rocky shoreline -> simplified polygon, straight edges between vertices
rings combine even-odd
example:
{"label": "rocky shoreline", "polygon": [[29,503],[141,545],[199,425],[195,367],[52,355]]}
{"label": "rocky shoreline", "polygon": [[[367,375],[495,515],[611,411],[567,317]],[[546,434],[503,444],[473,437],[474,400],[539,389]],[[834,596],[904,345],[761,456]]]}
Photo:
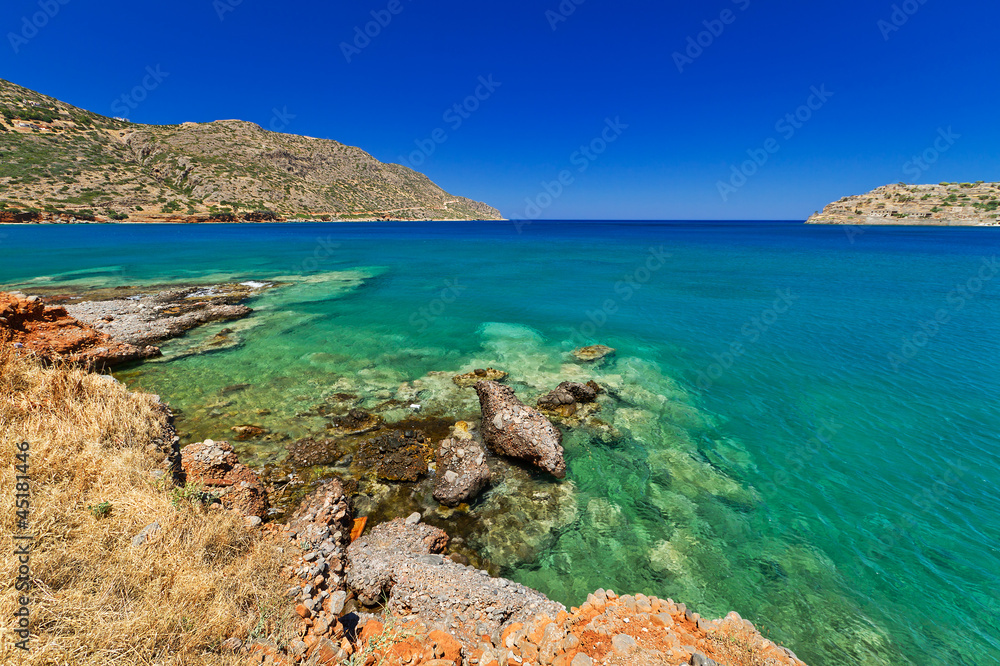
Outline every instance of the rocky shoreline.
{"label": "rocky shoreline", "polygon": [[[318,484],[243,466],[229,443],[206,440],[180,448],[175,435],[164,451],[164,464],[178,484],[192,489],[208,506],[239,513],[250,530],[261,530],[287,553],[288,604],[295,617],[296,640],[280,645],[263,640],[228,637],[222,649],[248,656],[257,663],[292,664],[370,663],[445,666],[634,664],[727,664],[734,641],[765,664],[802,664],[792,653],[773,644],[735,614],[710,622],[671,600],[599,590],[577,608],[567,609],[536,591],[469,565],[477,557],[464,541],[427,522],[420,513],[393,515],[376,511],[358,491],[358,481],[327,473]],[[442,508],[468,506],[492,484],[510,483],[529,473],[551,480],[540,504],[558,502],[566,469],[560,428],[592,427],[603,387],[595,382],[563,382],[528,406],[504,383],[508,373],[490,367],[451,377],[449,383],[478,396],[480,415],[475,423],[426,416],[387,424],[379,415],[351,407],[351,395],[333,396],[338,404],[325,437],[297,441],[289,446],[291,457],[303,465],[331,464],[364,470],[391,492],[403,492],[423,477]],[[22,347],[47,360],[69,359],[104,368],[122,360],[107,350],[161,341],[207,322],[247,316],[251,311],[241,302],[272,286],[264,282],[92,293],[85,299],[51,293],[49,308],[36,296],[1,294],[17,314],[0,322]],[[581,364],[600,362],[615,350],[598,346],[573,352]],[[69,348],[57,345],[67,330],[85,331],[92,344]],[[261,434],[248,425],[233,429],[237,439]],[[515,532],[513,548],[525,550],[527,539]],[[342,455],[341,444],[353,440],[353,453]],[[302,497],[295,488],[312,491]]]}
{"label": "rocky shoreline", "polygon": [[[241,319],[251,314],[253,310],[241,303],[275,285],[266,281],[180,287],[142,288],[127,287],[86,291],[82,295],[53,290],[34,289],[37,293],[30,296],[21,292],[0,292],[0,335],[6,335],[15,345],[25,349],[47,362],[59,360],[102,369],[161,356],[157,343],[180,336],[194,328],[211,322]],[[216,344],[221,347],[227,343],[224,336]]]}

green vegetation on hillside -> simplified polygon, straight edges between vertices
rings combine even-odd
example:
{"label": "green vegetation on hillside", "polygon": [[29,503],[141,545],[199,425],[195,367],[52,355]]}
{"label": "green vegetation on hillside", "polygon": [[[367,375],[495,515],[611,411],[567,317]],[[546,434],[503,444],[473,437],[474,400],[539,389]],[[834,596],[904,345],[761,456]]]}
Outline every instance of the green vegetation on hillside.
{"label": "green vegetation on hillside", "polygon": [[0,192],[8,210],[76,213],[95,208],[114,220],[161,213],[186,216],[266,211],[283,218],[361,219],[379,217],[402,219],[499,219],[499,212],[485,204],[448,194],[425,176],[400,165],[381,163],[363,150],[333,141],[269,132],[250,122],[230,121],[159,126],[138,125],[85,111],[0,79]]}

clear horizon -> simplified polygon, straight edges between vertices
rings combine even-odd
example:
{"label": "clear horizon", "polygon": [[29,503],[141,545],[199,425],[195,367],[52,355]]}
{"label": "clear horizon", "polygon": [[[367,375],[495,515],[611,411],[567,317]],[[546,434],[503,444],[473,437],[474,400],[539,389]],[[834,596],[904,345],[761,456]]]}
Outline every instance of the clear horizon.
{"label": "clear horizon", "polygon": [[[412,166],[448,191],[496,206],[506,218],[696,221],[800,221],[837,199],[895,182],[924,183],[1000,180],[1000,135],[995,120],[996,25],[1000,6],[970,1],[957,7],[921,0],[812,6],[739,0],[671,7],[648,2],[612,6],[578,0],[475,6],[450,1],[430,7],[406,0],[354,0],[332,7],[311,1],[280,8],[241,0],[186,0],[164,7],[83,0],[10,0],[3,13],[3,78],[77,106],[139,123],[160,124],[239,118],[281,132],[336,140],[365,150],[380,160]],[[80,47],[83,34],[96,45]]]}

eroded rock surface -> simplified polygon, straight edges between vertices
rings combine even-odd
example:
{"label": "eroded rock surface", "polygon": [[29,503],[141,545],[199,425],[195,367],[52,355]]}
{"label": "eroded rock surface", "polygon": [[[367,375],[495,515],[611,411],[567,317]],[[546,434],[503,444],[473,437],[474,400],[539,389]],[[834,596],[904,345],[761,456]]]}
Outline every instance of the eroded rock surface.
{"label": "eroded rock surface", "polygon": [[362,443],[354,460],[355,464],[372,471],[377,478],[389,481],[415,482],[428,473],[428,462],[431,452],[429,438],[419,430],[394,430],[381,433]]}
{"label": "eroded rock surface", "polygon": [[294,464],[301,467],[306,467],[316,465],[330,465],[342,457],[343,453],[339,442],[334,439],[315,437],[308,437],[296,441],[288,446],[289,454],[289,460]]}
{"label": "eroded rock surface", "polygon": [[450,438],[440,443],[436,456],[436,475],[433,496],[437,501],[446,506],[453,507],[472,500],[488,485],[491,475],[490,469],[486,462],[486,453],[482,446],[471,438],[466,440]]}
{"label": "eroded rock surface", "polygon": [[121,341],[136,345],[144,345],[176,337],[193,328],[210,322],[240,319],[250,314],[252,310],[240,302],[273,285],[268,283],[228,284],[168,289],[152,293],[140,293],[124,298],[113,298],[106,300],[88,300],[66,305],[66,309],[70,314]]}
{"label": "eroded rock surface", "polygon": [[553,616],[566,609],[540,593],[508,580],[491,578],[486,572],[458,564],[442,555],[448,543],[447,534],[439,529],[419,522],[413,523],[398,519],[377,526],[369,535],[360,538],[348,547],[348,585],[364,604],[374,604],[386,594],[388,611],[409,619],[417,619],[431,630],[445,630],[464,643],[475,645],[480,636],[499,636],[503,627],[513,622],[526,621],[542,613]]}
{"label": "eroded rock surface", "polygon": [[552,391],[540,397],[537,402],[539,408],[556,412],[563,416],[571,416],[579,409],[578,404],[589,404],[595,401],[600,388],[594,381],[585,384],[577,382],[562,382]]}
{"label": "eroded rock surface", "polygon": [[482,417],[481,430],[485,443],[498,453],[525,461],[551,473],[558,478],[565,478],[566,468],[561,442],[562,434],[549,420],[538,411],[521,403],[511,388],[492,381],[482,381],[474,385],[480,401]]}
{"label": "eroded rock surface", "polygon": [[209,439],[202,442],[189,445],[181,449],[181,463],[187,482],[201,484],[208,490],[217,492],[223,506],[247,516],[266,517],[269,506],[267,492],[262,482],[254,471],[240,462],[231,445],[227,442],[215,442]]}
{"label": "eroded rock surface", "polygon": [[113,339],[110,335],[74,318],[62,307],[47,307],[41,298],[34,296],[29,297],[19,293],[0,292],[0,338],[6,336],[10,342],[46,361],[62,360],[100,369],[160,355],[160,349],[150,346],[138,346]]}

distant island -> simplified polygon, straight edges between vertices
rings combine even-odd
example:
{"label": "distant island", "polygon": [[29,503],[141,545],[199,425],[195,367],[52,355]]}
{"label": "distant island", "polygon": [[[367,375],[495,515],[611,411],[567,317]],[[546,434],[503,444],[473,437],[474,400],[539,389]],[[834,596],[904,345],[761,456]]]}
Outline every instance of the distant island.
{"label": "distant island", "polygon": [[313,220],[352,220],[501,219],[501,213],[487,204],[447,193],[422,174],[400,165],[382,163],[361,149],[333,141],[268,131],[253,123],[235,120],[160,126],[144,125],[93,113],[0,79],[0,222],[215,222]]}
{"label": "distant island", "polygon": [[817,212],[807,220],[807,224],[876,225],[995,226],[1000,226],[1000,183],[977,182],[973,183],[942,183],[935,185],[909,185],[902,183],[883,186],[862,195],[848,196],[826,206],[822,212]]}

